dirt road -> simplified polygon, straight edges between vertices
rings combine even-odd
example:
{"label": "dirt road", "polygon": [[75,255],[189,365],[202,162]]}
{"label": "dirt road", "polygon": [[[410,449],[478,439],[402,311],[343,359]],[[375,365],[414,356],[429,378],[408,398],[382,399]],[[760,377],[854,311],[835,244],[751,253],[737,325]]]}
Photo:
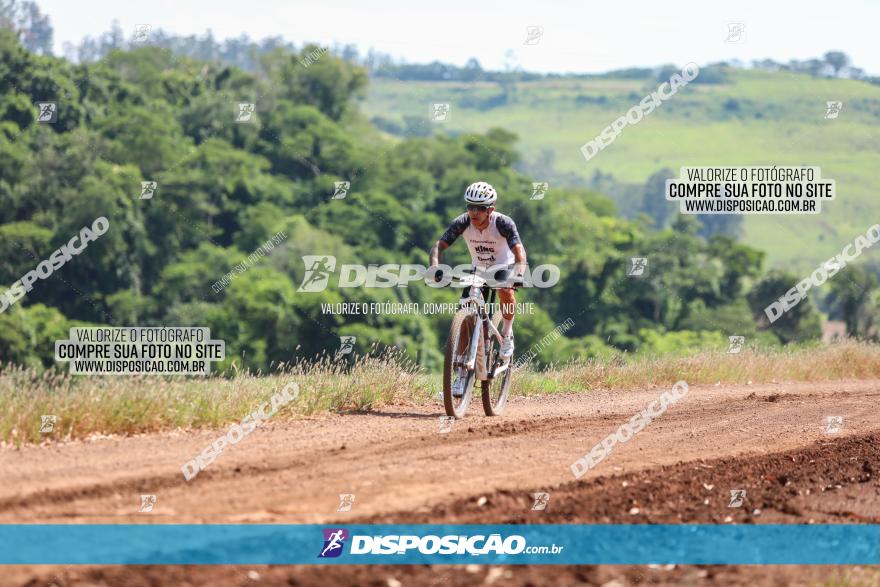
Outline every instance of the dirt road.
{"label": "dirt road", "polygon": [[[512,399],[503,418],[485,418],[477,406],[447,434],[439,434],[441,407],[395,406],[367,414],[324,416],[270,424],[229,448],[192,481],[185,481],[180,467],[217,437],[220,431],[184,432],[128,438],[107,438],[0,451],[0,519],[4,523],[169,523],[482,522],[529,523],[764,522],[880,522],[880,486],[875,478],[880,465],[880,381],[844,381],[829,383],[787,383],[741,386],[692,386],[684,398],[576,482],[568,466],[667,389],[662,387],[629,392],[597,392]],[[354,583],[397,577],[404,584],[429,584],[445,572],[447,584],[526,584],[551,571],[562,584],[648,581],[676,583],[688,577],[696,583],[733,584],[758,580],[749,569],[656,569],[612,567],[435,569],[343,568],[333,570],[277,567],[245,570],[152,567],[139,571],[154,578],[187,577],[192,584],[252,584],[295,580],[305,585],[321,577]],[[61,584],[87,578],[93,583],[123,584],[135,575],[133,569],[17,569],[6,577],[15,584],[56,574]],[[798,580],[825,579],[828,571],[782,568],[760,577],[798,573]],[[548,491],[551,499],[545,511],[531,511],[533,491]],[[739,509],[729,509],[730,489],[747,489],[747,498]],[[355,494],[352,511],[338,513],[339,494]],[[141,494],[156,494],[152,513],[139,513]],[[842,416],[838,431],[828,429],[827,417]]]}

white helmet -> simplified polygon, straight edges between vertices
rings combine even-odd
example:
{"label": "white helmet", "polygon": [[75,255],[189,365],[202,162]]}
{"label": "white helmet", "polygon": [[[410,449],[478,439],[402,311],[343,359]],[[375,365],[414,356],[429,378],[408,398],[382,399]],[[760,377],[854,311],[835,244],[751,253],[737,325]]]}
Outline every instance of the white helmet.
{"label": "white helmet", "polygon": [[481,205],[486,206],[493,206],[497,199],[497,195],[496,191],[489,183],[480,181],[469,185],[465,191],[464,195],[464,199],[467,204]]}

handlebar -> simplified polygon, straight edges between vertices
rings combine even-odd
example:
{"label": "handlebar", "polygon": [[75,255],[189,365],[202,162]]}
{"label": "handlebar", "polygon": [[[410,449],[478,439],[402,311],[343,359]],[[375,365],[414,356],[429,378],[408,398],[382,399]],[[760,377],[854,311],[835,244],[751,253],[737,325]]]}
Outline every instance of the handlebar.
{"label": "handlebar", "polygon": [[[463,278],[458,275],[451,276],[449,284],[456,283],[462,284],[466,286],[475,286],[480,287],[485,286],[491,289],[516,289],[525,285],[524,277],[520,276],[508,276],[504,281],[496,280],[492,274],[488,280],[478,275],[473,274],[469,274]],[[442,281],[444,277],[440,271],[436,271],[433,276],[434,283],[438,283]],[[426,284],[430,278],[426,277]]]}

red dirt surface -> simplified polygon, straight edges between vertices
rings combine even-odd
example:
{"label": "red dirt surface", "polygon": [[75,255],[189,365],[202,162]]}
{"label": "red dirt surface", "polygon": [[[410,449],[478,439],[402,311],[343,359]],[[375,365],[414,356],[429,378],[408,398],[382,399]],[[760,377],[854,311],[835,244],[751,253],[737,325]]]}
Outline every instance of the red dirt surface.
{"label": "red dirt surface", "polygon": [[[216,431],[162,434],[0,450],[0,513],[3,523],[354,523],[880,523],[880,417],[877,410],[880,383],[873,381],[691,387],[687,396],[576,482],[568,466],[665,390],[660,388],[630,392],[598,392],[513,399],[503,418],[485,418],[474,411],[448,434],[438,434],[440,408],[402,405],[367,414],[325,416],[271,424],[228,450],[193,481],[185,482],[179,467],[220,434]],[[645,566],[438,566],[379,566],[343,567],[4,567],[0,583],[19,585],[177,585],[544,585],[835,585],[880,585],[880,567],[694,567],[652,568]],[[139,494],[157,494],[153,513],[138,513]],[[340,492],[357,495],[352,512],[337,513]],[[533,512],[533,492],[549,492],[547,509]],[[728,507],[733,488],[747,491],[741,507]],[[843,425],[838,432],[828,432],[826,417],[843,416]]]}

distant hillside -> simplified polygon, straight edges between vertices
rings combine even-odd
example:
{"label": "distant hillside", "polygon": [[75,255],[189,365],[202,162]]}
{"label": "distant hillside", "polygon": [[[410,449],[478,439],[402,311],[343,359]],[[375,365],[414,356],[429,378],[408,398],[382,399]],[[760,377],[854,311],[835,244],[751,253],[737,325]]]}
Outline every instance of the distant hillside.
{"label": "distant hillside", "polygon": [[[728,68],[723,83],[692,84],[636,126],[626,128],[614,143],[587,163],[578,148],[658,85],[657,77],[625,78],[559,79],[513,82],[422,82],[373,78],[363,110],[380,127],[393,134],[480,131],[499,126],[520,135],[517,148],[524,156],[520,166],[537,180],[550,181],[550,186],[566,184],[596,186],[597,174],[614,174],[613,182],[639,187],[661,168],[677,169],[684,165],[782,165],[805,164],[821,166],[824,176],[837,180],[838,199],[826,204],[819,216],[751,216],[744,219],[743,240],[767,253],[770,264],[804,270],[829,257],[880,217],[880,202],[876,190],[880,174],[880,87],[861,81],[815,77],[802,74]],[[449,123],[423,125],[432,103],[449,102],[452,108]],[[830,100],[843,101],[843,110],[836,119],[825,119],[825,102]],[[625,216],[635,201],[622,191],[617,198]]]}

